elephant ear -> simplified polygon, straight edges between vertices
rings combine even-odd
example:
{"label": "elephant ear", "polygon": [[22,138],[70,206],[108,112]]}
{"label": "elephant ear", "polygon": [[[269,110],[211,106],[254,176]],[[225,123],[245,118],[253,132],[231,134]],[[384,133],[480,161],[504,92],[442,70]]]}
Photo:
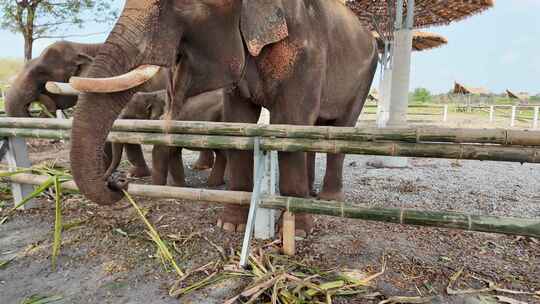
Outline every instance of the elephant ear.
{"label": "elephant ear", "polygon": [[280,1],[272,0],[243,0],[241,16],[240,28],[249,52],[253,56],[258,56],[263,48],[267,45],[284,39],[289,35],[284,10]]}

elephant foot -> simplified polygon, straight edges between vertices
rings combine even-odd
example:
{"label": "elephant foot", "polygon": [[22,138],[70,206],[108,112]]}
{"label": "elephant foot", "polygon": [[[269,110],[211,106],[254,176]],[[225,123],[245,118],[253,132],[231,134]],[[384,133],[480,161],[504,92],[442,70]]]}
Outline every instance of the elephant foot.
{"label": "elephant foot", "polygon": [[246,227],[247,218],[249,209],[243,206],[225,206],[225,208],[220,215],[218,219],[217,226],[222,229],[229,232],[244,232]]}
{"label": "elephant foot", "polygon": [[343,201],[345,200],[345,196],[343,192],[344,191],[328,191],[324,190],[319,194],[318,198],[319,200],[338,201]]}
{"label": "elephant foot", "polygon": [[[297,213],[299,214],[295,214],[295,238],[301,239],[305,239],[306,238],[313,232],[313,228],[314,224],[313,217],[311,214],[303,213]],[[280,224],[280,229],[278,230],[282,231],[282,221]]]}
{"label": "elephant foot", "polygon": [[133,167],[128,170],[128,175],[132,177],[136,177],[138,178],[150,176],[151,174],[150,170],[146,167]]}

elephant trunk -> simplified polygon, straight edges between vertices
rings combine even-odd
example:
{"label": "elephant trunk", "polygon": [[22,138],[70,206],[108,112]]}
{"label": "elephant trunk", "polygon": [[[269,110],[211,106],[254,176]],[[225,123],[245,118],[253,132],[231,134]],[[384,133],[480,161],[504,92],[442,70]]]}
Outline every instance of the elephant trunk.
{"label": "elephant trunk", "polygon": [[[113,123],[117,118],[134,93],[133,89],[123,92],[106,94],[84,93],[80,95],[74,116],[71,139],[72,143],[70,154],[73,177],[81,192],[89,199],[99,204],[108,205],[115,203],[123,197],[121,189],[125,188],[126,184],[119,184],[109,178],[108,172],[109,164],[104,148],[108,134],[112,127]],[[122,49],[117,43],[113,44],[106,43],[103,47],[104,52],[97,56],[87,76],[96,78],[109,77],[125,73],[135,65],[129,58],[136,58],[136,50],[128,48]]]}
{"label": "elephant trunk", "polygon": [[29,107],[31,103],[37,100],[39,96],[39,91],[35,88],[29,87],[25,87],[20,83],[24,82],[23,79],[17,78],[12,86],[7,91],[4,105],[7,116],[14,117],[30,117]]}

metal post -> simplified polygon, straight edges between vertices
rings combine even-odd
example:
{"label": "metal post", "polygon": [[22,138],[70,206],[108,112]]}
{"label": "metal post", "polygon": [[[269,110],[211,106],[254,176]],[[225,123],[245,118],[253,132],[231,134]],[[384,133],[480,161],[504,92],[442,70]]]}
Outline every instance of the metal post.
{"label": "metal post", "polygon": [[538,120],[540,107],[536,106],[534,108],[533,125],[533,129],[539,128],[538,127]]}
{"label": "metal post", "polygon": [[390,106],[389,117],[387,126],[399,127],[406,125],[407,119],[408,96],[410,83],[410,70],[412,47],[412,28],[414,24],[414,10],[415,2],[412,0],[408,0],[407,11],[407,17],[405,27],[402,26],[403,0],[398,0],[396,10],[396,29],[394,33],[394,45],[392,53],[393,55]]}
{"label": "metal post", "polygon": [[256,217],[258,205],[260,200],[261,188],[263,182],[264,174],[266,170],[265,166],[266,164],[264,154],[262,150],[260,150],[260,138],[256,137],[254,140],[254,170],[253,175],[254,179],[253,183],[254,183],[246,226],[240,259],[240,266],[245,267],[247,264],[249,254],[251,238],[253,233]]}
{"label": "metal post", "polygon": [[448,105],[444,105],[443,114],[443,122],[447,122],[448,116]]}
{"label": "metal post", "polygon": [[[274,210],[262,208],[257,208],[254,232],[254,237],[258,239],[271,239],[275,237],[275,231],[276,211]],[[266,152],[264,155],[265,169],[263,173],[263,179],[261,187],[261,194],[275,193],[275,185],[276,179],[275,175],[276,169],[272,163],[272,154],[278,152]],[[270,122],[270,113],[267,109],[263,107],[259,118],[258,124],[268,125]]]}
{"label": "metal post", "polygon": [[[17,137],[11,137],[8,139],[9,143],[9,147],[6,156],[9,168],[9,171],[15,171],[21,168],[27,168],[31,167],[31,163],[28,156],[28,153],[25,139]],[[33,186],[25,184],[11,183],[12,187],[12,193],[14,200],[14,204],[16,205],[33,192]],[[35,204],[31,201],[27,203],[22,208],[31,208]]]}
{"label": "metal post", "polygon": [[492,104],[490,107],[490,112],[489,121],[490,123],[494,122],[495,115],[494,111],[494,107]]}
{"label": "metal post", "polygon": [[516,113],[516,106],[512,106],[511,120],[510,125],[512,127],[516,126],[515,125]]}
{"label": "metal post", "polygon": [[56,118],[59,119],[66,119],[62,110],[56,110]]}

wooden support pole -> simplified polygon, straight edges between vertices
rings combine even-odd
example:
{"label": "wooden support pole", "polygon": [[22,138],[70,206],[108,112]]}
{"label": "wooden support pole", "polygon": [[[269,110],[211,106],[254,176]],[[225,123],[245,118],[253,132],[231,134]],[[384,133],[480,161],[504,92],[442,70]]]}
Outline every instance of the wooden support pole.
{"label": "wooden support pole", "polygon": [[489,122],[492,123],[494,122],[495,114],[494,110],[495,112],[495,110],[493,105],[490,106]]}
{"label": "wooden support pole", "polygon": [[443,112],[443,122],[447,122],[448,118],[448,105],[444,105]]}
{"label": "wooden support pole", "polygon": [[515,126],[516,112],[516,106],[512,106],[511,119],[510,123],[510,127],[514,127]]}
{"label": "wooden support pole", "polygon": [[533,122],[533,129],[537,129],[538,127],[538,122],[540,107],[536,106],[534,107]]}
{"label": "wooden support pole", "polygon": [[283,253],[290,256],[295,256],[295,215],[291,212],[285,211],[283,212],[282,235],[283,249]]}

